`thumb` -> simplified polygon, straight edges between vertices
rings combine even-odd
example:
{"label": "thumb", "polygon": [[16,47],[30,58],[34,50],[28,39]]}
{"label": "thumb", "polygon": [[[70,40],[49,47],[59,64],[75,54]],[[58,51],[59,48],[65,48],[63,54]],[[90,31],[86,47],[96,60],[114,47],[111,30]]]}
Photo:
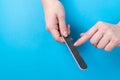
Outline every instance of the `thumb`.
{"label": "thumb", "polygon": [[61,35],[64,35],[62,36],[67,37],[68,33],[68,29],[65,21],[65,17],[63,16],[58,16],[58,21],[59,19],[58,23],[59,21],[59,27]]}
{"label": "thumb", "polygon": [[60,7],[62,8],[58,10],[60,11],[57,12],[57,16],[58,20],[59,28],[61,35],[64,35],[62,36],[67,37],[68,33],[68,28],[66,24],[65,17],[64,7]]}

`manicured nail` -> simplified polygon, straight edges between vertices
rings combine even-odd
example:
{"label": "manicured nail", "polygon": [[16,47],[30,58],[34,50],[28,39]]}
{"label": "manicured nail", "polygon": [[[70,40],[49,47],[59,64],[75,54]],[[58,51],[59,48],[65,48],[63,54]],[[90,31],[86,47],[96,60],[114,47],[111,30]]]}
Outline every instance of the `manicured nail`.
{"label": "manicured nail", "polygon": [[70,24],[68,24],[68,28],[70,29]]}
{"label": "manicured nail", "polygon": [[64,37],[67,37],[67,32],[66,31],[63,33]]}
{"label": "manicured nail", "polygon": [[75,42],[74,46],[77,46],[77,42]]}

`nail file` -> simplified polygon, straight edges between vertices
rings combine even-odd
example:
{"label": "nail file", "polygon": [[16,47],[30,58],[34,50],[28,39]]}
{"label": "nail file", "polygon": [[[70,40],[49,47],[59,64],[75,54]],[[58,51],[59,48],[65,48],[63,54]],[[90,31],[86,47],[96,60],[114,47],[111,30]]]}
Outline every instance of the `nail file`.
{"label": "nail file", "polygon": [[88,67],[87,66],[85,62],[81,56],[80,55],[77,49],[73,44],[73,42],[70,36],[66,37],[64,37],[62,36],[65,42],[65,43],[67,46],[73,57],[78,65],[80,69],[84,70]]}

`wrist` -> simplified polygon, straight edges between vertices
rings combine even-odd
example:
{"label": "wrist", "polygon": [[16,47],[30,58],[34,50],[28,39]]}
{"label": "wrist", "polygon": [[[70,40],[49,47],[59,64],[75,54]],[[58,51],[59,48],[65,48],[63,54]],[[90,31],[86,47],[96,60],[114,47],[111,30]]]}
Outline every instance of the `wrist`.
{"label": "wrist", "polygon": [[56,1],[60,1],[58,0],[41,0],[43,7],[45,7],[52,4],[53,5]]}
{"label": "wrist", "polygon": [[48,2],[51,1],[59,1],[57,0],[41,0],[43,4]]}

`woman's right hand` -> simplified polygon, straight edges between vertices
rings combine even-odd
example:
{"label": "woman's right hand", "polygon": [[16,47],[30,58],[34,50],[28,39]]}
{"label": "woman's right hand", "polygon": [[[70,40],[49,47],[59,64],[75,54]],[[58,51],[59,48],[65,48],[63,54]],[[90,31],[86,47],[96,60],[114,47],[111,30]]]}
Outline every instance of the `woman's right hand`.
{"label": "woman's right hand", "polygon": [[65,19],[65,15],[64,8],[60,1],[58,0],[42,0],[43,5],[45,14],[46,25],[46,29],[50,32],[56,41],[60,42],[64,42],[61,36],[62,34],[64,37],[68,37],[66,36],[70,33],[70,29],[69,26],[66,25]]}

